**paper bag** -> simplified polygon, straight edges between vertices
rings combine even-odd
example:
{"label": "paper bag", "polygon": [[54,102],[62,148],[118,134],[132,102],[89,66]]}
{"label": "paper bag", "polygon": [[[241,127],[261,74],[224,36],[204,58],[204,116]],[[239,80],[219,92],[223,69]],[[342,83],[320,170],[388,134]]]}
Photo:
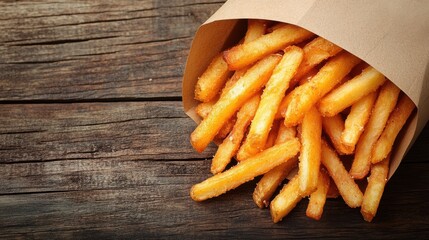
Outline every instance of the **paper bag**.
{"label": "paper bag", "polygon": [[397,0],[359,1],[347,0],[341,1],[325,0],[321,1],[309,0],[305,1],[295,0],[271,0],[267,1],[253,0],[229,0],[199,28],[194,38],[188,58],[183,80],[182,91],[184,110],[196,122],[200,121],[194,110],[197,102],[194,98],[194,87],[197,80],[215,55],[229,46],[245,33],[245,21],[239,19],[264,19],[284,22],[300,26],[334,43],[362,59],[382,73],[408,95],[417,106],[417,114],[413,115],[404,128],[403,134],[398,137],[392,152],[389,179],[394,173],[402,159],[429,119],[429,5],[427,1],[411,0],[407,1]]}

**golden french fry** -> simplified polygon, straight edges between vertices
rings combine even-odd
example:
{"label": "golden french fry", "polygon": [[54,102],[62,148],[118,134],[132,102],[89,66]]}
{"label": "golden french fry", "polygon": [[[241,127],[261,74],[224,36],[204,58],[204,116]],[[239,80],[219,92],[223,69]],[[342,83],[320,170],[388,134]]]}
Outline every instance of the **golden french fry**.
{"label": "golden french fry", "polygon": [[315,191],[310,195],[309,202],[308,206],[306,210],[306,214],[307,216],[316,220],[320,220],[321,217],[323,213],[323,208],[325,204],[330,184],[330,178],[327,172],[321,169],[319,175],[317,187],[316,191]]}
{"label": "golden french fry", "polygon": [[366,187],[361,208],[361,213],[365,221],[371,222],[375,216],[386,184],[389,170],[389,166],[390,156],[389,156],[382,161],[376,164],[372,165],[367,187]]}
{"label": "golden french fry", "polygon": [[330,148],[326,142],[322,140],[322,163],[328,171],[330,176],[334,181],[338,189],[340,194],[344,200],[347,205],[352,208],[360,207],[363,199],[363,195],[358,186],[346,170],[344,166],[334,150]]}
{"label": "golden french fry", "polygon": [[249,19],[248,21],[246,34],[244,38],[244,43],[248,43],[255,40],[265,34],[266,29],[267,25],[267,21],[265,20],[253,19]]}
{"label": "golden french fry", "polygon": [[263,59],[250,68],[243,77],[241,77],[233,87],[216,102],[208,116],[198,125],[191,135],[191,143],[198,152],[202,152],[213,139],[214,137],[223,125],[246,101],[248,99],[262,88],[271,75],[274,68],[280,60],[282,56],[274,54]]}
{"label": "golden french fry", "polygon": [[[253,193],[253,200],[260,208],[267,207],[270,199],[277,188],[286,177],[292,169],[294,169],[297,165],[298,160],[295,156],[294,158],[274,168],[265,174],[258,183]],[[288,128],[281,123],[279,128],[278,133],[275,144],[280,144],[285,142],[296,137],[296,130],[294,127]]]}
{"label": "golden french fry", "polygon": [[355,103],[353,104],[347,117],[344,124],[344,129],[341,135],[341,141],[342,145],[347,146],[353,152],[356,144],[364,129],[364,128],[368,121],[374,104],[377,97],[377,92],[372,92]]}
{"label": "golden french fry", "polygon": [[249,132],[237,156],[239,160],[243,160],[263,150],[271,127],[280,103],[285,94],[285,92],[289,86],[289,82],[295,74],[303,58],[303,50],[295,46],[291,46],[286,48],[282,59],[276,67],[266,85],[261,97],[261,100],[254,118],[250,126]]}
{"label": "golden french fry", "polygon": [[221,195],[227,191],[235,188],[246,182],[251,180],[255,177],[265,173],[277,166],[291,159],[299,152],[300,144],[298,139],[292,139],[282,144],[276,145],[266,150],[223,172],[215,175],[198,184],[192,186],[190,194],[192,199],[196,201],[201,201]]}
{"label": "golden french fry", "polygon": [[339,113],[356,102],[363,97],[367,95],[372,92],[376,91],[386,80],[383,74],[371,67],[367,67],[361,74],[346,82],[340,86],[333,90],[319,101],[319,110],[323,116],[333,116]]}
{"label": "golden french fry", "polygon": [[233,128],[230,133],[219,146],[213,159],[212,158],[211,173],[216,174],[222,172],[229,163],[232,157],[236,154],[244,136],[245,130],[249,125],[251,120],[252,120],[258,106],[260,99],[260,95],[261,94],[257,93],[246,102],[237,113],[237,119]]}
{"label": "golden french fry", "polygon": [[302,144],[299,159],[299,169],[298,173],[300,182],[300,194],[303,196],[307,196],[316,190],[321,158],[321,145],[322,123],[322,119],[317,109],[313,107],[306,113],[302,122],[301,127],[301,135],[300,139]]}
{"label": "golden french fry", "polygon": [[293,209],[302,198],[300,194],[299,185],[299,177],[297,173],[287,184],[285,184],[280,192],[272,201],[270,205],[270,210],[272,218],[274,223],[281,221],[283,217],[284,217]]}
{"label": "golden french fry", "polygon": [[341,140],[341,136],[344,129],[344,122],[340,114],[330,117],[323,117],[322,119],[323,129],[327,135],[328,135],[332,143],[339,154],[344,155],[348,155],[353,153],[353,148],[350,147],[343,144],[342,144]]}
{"label": "golden french fry", "polygon": [[287,107],[284,117],[285,117],[285,126],[294,126],[301,122],[303,117],[308,110],[314,105],[326,94],[336,86],[350,71],[354,66],[360,62],[358,58],[347,52],[341,52],[329,60],[310,81],[296,88],[292,93],[293,95],[291,100]]}
{"label": "golden french fry", "polygon": [[228,69],[227,63],[223,60],[222,54],[218,54],[212,61],[208,67],[205,71],[199,78],[196,84],[195,89],[195,99],[200,100],[198,101],[206,102],[210,101],[217,95],[224,85],[230,73]]}
{"label": "golden french fry", "polygon": [[304,54],[304,58],[297,72],[292,81],[297,82],[303,77],[312,69],[320,63],[325,60],[339,53],[342,49],[336,45],[329,41],[321,37],[317,37],[303,47]]}
{"label": "golden french fry", "polygon": [[[197,105],[195,109],[196,113],[203,119],[207,117],[209,113],[212,109],[213,105],[216,103],[217,99],[214,99],[209,102],[203,102]],[[218,139],[224,139],[229,133],[232,129],[235,123],[235,118],[234,116],[228,120],[222,127],[217,134],[215,138]]]}
{"label": "golden french fry", "polygon": [[224,51],[224,58],[227,63],[230,70],[236,70],[241,69],[268,55],[283,49],[289,45],[291,45],[300,42],[313,36],[314,34],[302,28],[293,25],[285,24],[272,32],[264,35],[251,42],[240,44],[228,50]]}
{"label": "golden french fry", "polygon": [[380,137],[374,145],[372,151],[371,162],[374,164],[379,162],[383,160],[391,152],[393,144],[399,132],[402,128],[411,114],[415,107],[413,101],[407,96],[404,93],[398,102],[396,107],[391,114],[383,131]]}
{"label": "golden french fry", "polygon": [[380,90],[379,96],[378,96],[370,117],[361,136],[356,145],[355,154],[350,172],[351,176],[356,179],[362,179],[367,175],[370,169],[371,155],[373,146],[381,134],[385,126],[390,114],[394,108],[396,104],[400,91],[401,90],[388,80]]}

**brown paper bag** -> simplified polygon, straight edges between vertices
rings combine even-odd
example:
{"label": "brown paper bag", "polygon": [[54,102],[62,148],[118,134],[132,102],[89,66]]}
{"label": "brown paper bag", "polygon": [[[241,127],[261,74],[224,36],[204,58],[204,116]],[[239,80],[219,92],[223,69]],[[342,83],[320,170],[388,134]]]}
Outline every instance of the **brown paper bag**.
{"label": "brown paper bag", "polygon": [[381,72],[409,96],[417,106],[417,112],[405,127],[404,134],[399,137],[392,152],[390,178],[397,168],[402,159],[429,119],[429,5],[426,1],[412,0],[407,1],[397,0],[357,1],[310,0],[306,1],[294,0],[272,0],[268,1],[252,0],[229,0],[199,28],[193,41],[186,65],[182,87],[183,104],[187,115],[197,122],[201,121],[194,111],[197,102],[194,98],[194,87],[197,80],[216,54],[227,47],[245,31],[244,22],[238,19],[265,19],[295,24],[327,39],[362,59]]}

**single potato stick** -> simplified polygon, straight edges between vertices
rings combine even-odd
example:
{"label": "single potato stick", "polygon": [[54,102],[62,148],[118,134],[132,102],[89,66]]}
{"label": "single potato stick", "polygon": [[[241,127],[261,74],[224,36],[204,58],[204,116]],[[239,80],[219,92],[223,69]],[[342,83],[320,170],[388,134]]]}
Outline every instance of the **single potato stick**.
{"label": "single potato stick", "polygon": [[254,19],[250,19],[246,22],[248,22],[247,26],[247,30],[244,39],[244,43],[248,43],[255,40],[265,34],[265,33],[267,26],[267,21],[265,20]]}
{"label": "single potato stick", "polygon": [[270,210],[273,222],[276,223],[282,220],[282,218],[286,216],[298,203],[302,198],[300,194],[299,187],[299,177],[297,173],[287,184],[285,184],[280,192],[272,201],[270,205]]}
{"label": "single potato stick", "polygon": [[258,106],[260,99],[260,95],[261,94],[257,93],[246,102],[237,113],[237,119],[235,125],[230,133],[219,146],[213,159],[212,158],[211,171],[214,174],[221,173],[230,162],[232,157],[235,155],[238,150],[244,136],[245,131],[250,124],[251,119],[252,120]]}
{"label": "single potato stick", "polygon": [[302,28],[288,24],[284,24],[283,26],[278,28],[272,32],[264,35],[251,42],[238,45],[228,50],[224,51],[223,57],[227,63],[230,70],[236,70],[241,69],[268,55],[281,50],[290,45],[300,42],[313,36],[314,34]]}
{"label": "single potato stick", "polygon": [[301,150],[299,158],[299,169],[298,173],[300,182],[299,187],[301,196],[307,196],[316,190],[317,186],[318,176],[320,167],[321,155],[321,145],[322,123],[322,119],[317,109],[313,107],[306,113],[302,122],[301,127]]}
{"label": "single potato stick", "polygon": [[261,100],[254,118],[251,123],[249,132],[237,156],[239,160],[243,160],[263,150],[277,111],[280,103],[285,94],[285,91],[288,89],[290,81],[295,74],[303,58],[303,50],[295,46],[291,46],[286,48],[282,59],[276,67],[266,85],[261,97]]}
{"label": "single potato stick", "polygon": [[341,140],[341,136],[344,129],[344,122],[340,114],[330,117],[323,117],[322,119],[322,123],[324,132],[328,135],[332,143],[339,154],[344,155],[349,155],[353,153],[353,148],[350,147],[342,144]]}
{"label": "single potato stick", "polygon": [[356,102],[363,97],[367,95],[372,92],[376,91],[386,80],[383,74],[371,67],[367,67],[362,73],[333,90],[319,101],[319,110],[323,116],[333,116],[339,113]]}
{"label": "single potato stick", "polygon": [[[270,198],[271,198],[277,188],[285,178],[286,178],[290,171],[296,167],[298,160],[296,156],[294,158],[274,168],[265,174],[258,183],[253,193],[253,199],[259,208],[268,207]],[[280,144],[285,142],[296,137],[296,129],[293,127],[288,128],[283,125],[285,124],[280,124],[278,134],[276,139],[275,144]]]}
{"label": "single potato stick", "polygon": [[370,117],[361,136],[356,145],[355,154],[350,171],[351,176],[356,179],[362,179],[367,175],[370,169],[371,157],[372,148],[384,129],[387,121],[396,104],[400,91],[401,90],[388,80],[380,90],[379,96],[378,96]]}
{"label": "single potato stick", "polygon": [[368,184],[365,191],[361,208],[361,213],[365,221],[370,222],[372,221],[376,214],[387,180],[389,169],[390,153],[389,156],[382,161],[376,164],[372,165],[371,169],[371,173],[368,179]]}
{"label": "single potato stick", "polygon": [[205,71],[199,78],[196,84],[195,89],[195,99],[203,102],[207,102],[212,100],[218,93],[224,85],[230,74],[227,64],[224,60],[222,54],[218,54],[211,62],[208,67]]}
{"label": "single potato stick", "polygon": [[330,178],[327,172],[321,169],[319,175],[317,187],[316,191],[315,191],[310,195],[309,202],[308,206],[306,210],[306,215],[311,218],[319,221],[323,213],[323,208],[325,204],[330,184]]}
{"label": "single potato stick", "polygon": [[[195,109],[196,113],[203,119],[207,117],[209,113],[212,109],[213,105],[216,103],[217,99],[214,99],[209,102],[203,102],[197,105]],[[218,139],[223,139],[229,134],[232,129],[234,125],[236,120],[235,116],[233,116],[224,124],[217,134],[215,138]]]}
{"label": "single potato stick", "polygon": [[345,120],[344,129],[341,135],[341,141],[342,145],[346,146],[352,150],[350,151],[354,151],[356,144],[364,129],[364,128],[368,121],[377,96],[377,92],[372,92],[355,103],[351,106],[350,112]]}
{"label": "single potato stick", "polygon": [[270,131],[269,132],[267,139],[267,140],[263,149],[266,149],[272,147],[275,143],[278,134],[279,126],[280,122],[278,121],[274,121]]}
{"label": "single potato stick", "polygon": [[191,143],[198,152],[202,152],[213,139],[223,125],[247,100],[263,87],[271,75],[274,68],[280,60],[282,56],[274,54],[263,59],[250,68],[243,77],[241,77],[233,87],[216,102],[208,116],[198,125],[191,135]]}
{"label": "single potato stick", "polygon": [[299,140],[295,138],[284,143],[271,147],[239,164],[221,173],[215,175],[198,184],[194,185],[191,189],[190,195],[193,200],[197,201],[201,201],[221,195],[227,191],[235,188],[246,182],[251,180],[255,177],[265,173],[277,166],[293,158],[299,151],[300,145]]}
{"label": "single potato stick", "polygon": [[334,150],[329,147],[327,143],[324,140],[322,143],[322,163],[328,171],[330,176],[334,181],[337,187],[340,194],[344,200],[347,205],[352,208],[360,207],[363,199],[363,195],[358,186],[346,170],[344,166]]}
{"label": "single potato stick", "polygon": [[415,107],[413,101],[407,96],[404,93],[398,102],[396,108],[391,114],[383,131],[380,137],[375,144],[372,150],[372,154],[371,161],[374,164],[379,162],[383,160],[391,152],[393,144],[399,132],[405,124]]}
{"label": "single potato stick", "polygon": [[297,72],[292,81],[293,85],[299,81],[302,78],[312,69],[320,63],[325,60],[339,53],[342,49],[336,45],[329,41],[321,37],[317,37],[303,47],[304,54],[304,58]]}
{"label": "single potato stick", "polygon": [[326,94],[336,86],[350,71],[354,66],[360,62],[358,58],[347,52],[343,52],[338,54],[329,60],[310,81],[298,87],[293,91],[293,95],[291,100],[287,107],[284,117],[285,117],[285,126],[294,126],[301,122],[306,112],[322,98]]}

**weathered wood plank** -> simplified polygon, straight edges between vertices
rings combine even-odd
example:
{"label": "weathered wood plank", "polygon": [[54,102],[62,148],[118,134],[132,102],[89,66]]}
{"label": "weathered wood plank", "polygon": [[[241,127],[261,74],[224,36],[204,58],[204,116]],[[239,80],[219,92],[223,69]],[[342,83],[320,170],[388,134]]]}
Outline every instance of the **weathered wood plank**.
{"label": "weathered wood plank", "polygon": [[189,142],[189,136],[195,125],[192,120],[185,115],[180,102],[167,102],[84,103],[62,104],[0,104],[0,163],[47,161],[53,161],[75,159],[110,159],[114,160],[181,159],[206,158],[212,156],[214,149],[214,144],[203,154],[198,154],[192,148]]}
{"label": "weathered wood plank", "polygon": [[198,26],[208,18],[225,1],[205,0],[169,1],[81,1],[77,2],[61,1],[20,1],[19,3],[7,1],[0,2],[0,75],[0,101],[27,100],[65,100],[175,97],[181,97],[181,77],[192,38]]}
{"label": "weathered wood plank", "polygon": [[[101,190],[95,186],[83,187],[91,190],[65,191],[0,195],[0,237],[4,238],[17,236],[46,238],[51,236],[81,238],[107,237],[112,238],[173,238],[183,236],[207,239],[223,237],[257,238],[302,237],[308,238],[327,237],[338,237],[349,238],[358,236],[365,238],[403,238],[409,236],[422,237],[429,232],[427,221],[429,210],[425,207],[427,199],[429,179],[427,163],[414,163],[404,164],[388,184],[377,216],[372,223],[365,223],[359,213],[359,209],[350,209],[339,199],[328,200],[322,219],[318,222],[305,217],[307,200],[301,201],[288,217],[278,224],[272,224],[268,210],[259,210],[252,201],[251,194],[256,182],[250,182],[220,197],[201,203],[193,202],[188,195],[191,185],[209,176],[207,161],[175,161],[171,162],[137,161],[107,167],[96,164],[91,168],[81,171],[83,175],[92,176],[95,182],[99,182],[106,187],[111,184],[112,189]],[[104,175],[117,176],[107,182]],[[47,178],[56,181],[55,176],[48,173]],[[128,176],[135,176],[131,180]]]}

